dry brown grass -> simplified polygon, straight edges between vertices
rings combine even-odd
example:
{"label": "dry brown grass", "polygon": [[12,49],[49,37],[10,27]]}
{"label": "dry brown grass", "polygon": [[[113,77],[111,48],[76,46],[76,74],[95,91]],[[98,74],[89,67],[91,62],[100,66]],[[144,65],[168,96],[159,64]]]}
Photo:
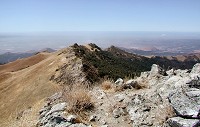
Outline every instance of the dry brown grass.
{"label": "dry brown grass", "polygon": [[0,73],[5,72],[13,72],[21,70],[34,65],[49,57],[50,54],[48,53],[41,53],[27,58],[19,59],[13,62],[8,63],[3,65],[0,65]]}
{"label": "dry brown grass", "polygon": [[114,81],[110,80],[106,79],[108,80],[104,80],[101,84],[102,89],[104,90],[108,90],[113,88],[113,82]]}
{"label": "dry brown grass", "polygon": [[[49,80],[49,77],[55,73],[55,69],[57,68],[58,64],[63,64],[59,62],[55,62],[53,61],[57,61],[60,59],[58,57],[54,58],[55,54],[43,54],[42,52],[42,55],[37,55],[33,57],[29,58],[21,59],[17,61],[8,64],[2,65],[0,67],[0,101],[0,126],[7,127],[3,125],[2,124],[11,122],[12,117],[14,121],[15,115],[14,111],[18,112],[26,110],[29,107],[37,103],[42,99],[46,98],[54,93],[58,90],[59,90],[59,86]],[[27,64],[30,67],[22,70]],[[55,63],[51,64],[53,62]],[[16,71],[14,72],[11,71]]]}
{"label": "dry brown grass", "polygon": [[90,93],[89,95],[89,90],[86,88],[82,86],[84,85],[74,85],[72,89],[70,91],[69,89],[65,91],[64,90],[63,96],[64,100],[68,103],[67,111],[70,113],[72,113],[82,118],[85,118],[87,114],[87,112],[89,112],[94,108],[94,104],[91,100]]}
{"label": "dry brown grass", "polygon": [[6,121],[1,124],[1,126],[8,127],[35,127],[37,123],[39,118],[39,114],[38,113],[41,108],[44,104],[44,100],[41,101],[36,104],[31,108],[29,108],[23,111],[19,112],[17,108],[16,107],[16,111],[13,111],[13,115],[10,115],[10,116]]}
{"label": "dry brown grass", "polygon": [[124,84],[116,87],[115,89],[116,93],[118,90],[118,92],[123,91],[127,89],[135,89],[136,90],[143,89],[147,88],[147,84],[142,82],[135,82],[128,84]]}

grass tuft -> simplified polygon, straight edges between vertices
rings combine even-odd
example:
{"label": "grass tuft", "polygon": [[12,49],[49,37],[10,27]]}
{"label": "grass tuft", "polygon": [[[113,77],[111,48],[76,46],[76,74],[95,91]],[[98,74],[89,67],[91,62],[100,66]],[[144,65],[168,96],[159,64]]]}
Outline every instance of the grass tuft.
{"label": "grass tuft", "polygon": [[79,116],[83,118],[87,113],[88,112],[92,110],[93,110],[94,106],[94,104],[91,100],[90,93],[89,95],[89,90],[88,90],[80,85],[74,85],[74,87],[70,90],[64,92],[63,97],[64,95],[64,99],[68,104],[68,105],[67,109],[69,113],[72,113]]}

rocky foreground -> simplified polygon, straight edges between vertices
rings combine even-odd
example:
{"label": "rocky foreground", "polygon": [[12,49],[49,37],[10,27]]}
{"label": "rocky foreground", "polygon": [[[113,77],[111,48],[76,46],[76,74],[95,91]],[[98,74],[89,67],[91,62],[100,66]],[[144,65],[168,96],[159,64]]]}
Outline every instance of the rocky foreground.
{"label": "rocky foreground", "polygon": [[[47,99],[45,106],[39,111],[40,117],[37,124],[38,127],[145,127],[149,126],[156,127],[200,127],[200,64],[198,63],[190,70],[170,70],[166,72],[156,64],[152,65],[151,71],[141,73],[141,76],[130,80],[124,81],[123,79],[119,79],[115,82],[104,81],[101,85],[96,85],[93,87],[86,90],[90,98],[87,98],[88,103],[84,103],[85,110],[81,110],[81,106],[79,112],[72,112],[68,110],[71,105],[71,103],[73,96],[67,98],[65,95],[71,92],[69,91],[63,91],[56,93]],[[76,95],[80,95],[81,91],[79,91]],[[74,87],[71,91],[78,89]]]}

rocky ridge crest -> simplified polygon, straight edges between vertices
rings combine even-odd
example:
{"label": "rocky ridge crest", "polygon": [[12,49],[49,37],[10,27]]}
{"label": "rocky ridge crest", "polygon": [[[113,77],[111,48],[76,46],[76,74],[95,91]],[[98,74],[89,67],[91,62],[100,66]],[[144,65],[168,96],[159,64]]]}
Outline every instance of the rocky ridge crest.
{"label": "rocky ridge crest", "polygon": [[[115,82],[114,87],[119,87],[124,89],[119,91],[105,90],[98,86],[96,86],[89,92],[95,105],[95,109],[89,113],[88,117],[88,121],[78,121],[76,114],[72,114],[67,116],[65,115],[68,102],[58,101],[62,97],[62,93],[58,93],[52,96],[48,101],[47,105],[41,110],[40,115],[40,119],[37,126],[44,127],[50,126],[55,127],[63,127],[67,126],[72,127],[90,127],[94,126],[109,127],[115,126],[138,127],[156,126],[157,127],[200,127],[200,77],[200,64],[196,63],[191,71],[187,70],[170,70],[166,72],[160,67],[157,65],[152,65],[151,71],[141,73],[141,76],[134,79],[128,80],[126,83],[122,78]],[[144,86],[140,88],[136,87],[138,84]]]}

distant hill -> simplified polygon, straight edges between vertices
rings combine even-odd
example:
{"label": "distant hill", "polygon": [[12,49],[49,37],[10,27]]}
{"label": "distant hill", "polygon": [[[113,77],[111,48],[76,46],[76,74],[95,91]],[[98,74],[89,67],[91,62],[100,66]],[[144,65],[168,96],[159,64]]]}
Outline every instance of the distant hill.
{"label": "distant hill", "polygon": [[173,52],[165,51],[157,49],[142,50],[142,49],[129,48],[119,47],[121,49],[130,53],[133,53],[146,56],[153,56],[151,55],[158,56],[170,56],[183,55],[187,53],[177,52]]}
{"label": "distant hill", "polygon": [[184,55],[170,56],[166,56],[167,59],[172,60],[176,60],[184,62],[185,60],[185,62],[188,61],[200,61],[200,53],[193,53],[191,54]]}
{"label": "distant hill", "polygon": [[43,49],[38,51],[31,51],[20,53],[14,53],[8,52],[0,55],[0,64],[3,64],[8,63],[14,61],[18,59],[25,58],[32,56],[37,53],[40,52],[54,52],[55,50],[48,48]]}

